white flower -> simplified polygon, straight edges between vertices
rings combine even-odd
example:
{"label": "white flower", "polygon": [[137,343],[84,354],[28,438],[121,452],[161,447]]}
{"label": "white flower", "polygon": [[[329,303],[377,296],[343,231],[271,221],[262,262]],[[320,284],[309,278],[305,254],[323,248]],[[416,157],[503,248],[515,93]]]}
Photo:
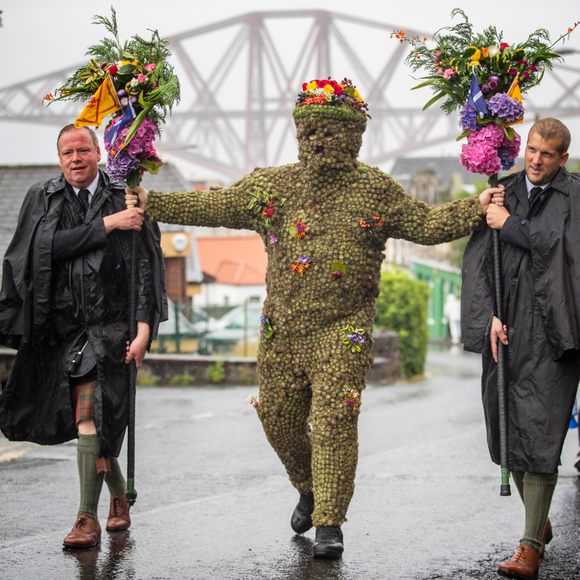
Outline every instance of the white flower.
{"label": "white flower", "polygon": [[259,396],[255,394],[251,394],[247,399],[248,403],[255,409],[259,408],[260,401],[259,400]]}

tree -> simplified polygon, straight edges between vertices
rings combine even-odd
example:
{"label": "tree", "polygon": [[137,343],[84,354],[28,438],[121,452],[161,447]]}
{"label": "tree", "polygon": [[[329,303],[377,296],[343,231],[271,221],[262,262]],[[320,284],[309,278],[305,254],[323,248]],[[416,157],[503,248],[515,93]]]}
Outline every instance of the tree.
{"label": "tree", "polygon": [[427,320],[429,289],[425,283],[411,278],[407,272],[398,270],[390,270],[381,272],[380,294],[377,300],[377,312],[375,320],[376,327],[397,332],[400,340],[404,376],[423,375],[427,350],[428,336]]}

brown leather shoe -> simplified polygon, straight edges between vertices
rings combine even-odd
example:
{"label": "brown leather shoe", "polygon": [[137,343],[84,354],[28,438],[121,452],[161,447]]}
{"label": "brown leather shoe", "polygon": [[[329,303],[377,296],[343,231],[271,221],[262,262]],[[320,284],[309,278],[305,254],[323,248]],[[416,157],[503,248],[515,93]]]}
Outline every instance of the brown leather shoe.
{"label": "brown leather shoe", "polygon": [[63,542],[64,546],[68,548],[76,548],[78,549],[89,548],[99,545],[101,534],[101,528],[99,522],[86,514],[79,514],[71,531],[68,536],[66,536]]}
{"label": "brown leather shoe", "polygon": [[130,514],[129,513],[130,507],[124,495],[120,496],[112,496],[110,499],[110,509],[106,527],[106,531],[122,531],[128,529],[131,524]]}
{"label": "brown leather shoe", "polygon": [[537,580],[540,563],[540,558],[538,552],[533,548],[525,544],[520,544],[509,561],[501,563],[498,568],[498,574],[505,577],[523,580]]}
{"label": "brown leather shoe", "polygon": [[545,551],[545,546],[550,543],[553,538],[553,534],[551,522],[549,518],[546,521],[542,537],[542,544],[539,556],[543,559]]}

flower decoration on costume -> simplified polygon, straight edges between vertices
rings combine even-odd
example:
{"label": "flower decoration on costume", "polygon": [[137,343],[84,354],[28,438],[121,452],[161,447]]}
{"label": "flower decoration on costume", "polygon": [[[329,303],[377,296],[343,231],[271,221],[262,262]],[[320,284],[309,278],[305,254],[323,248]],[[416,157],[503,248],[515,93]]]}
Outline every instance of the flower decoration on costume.
{"label": "flower decoration on costume", "polygon": [[[406,61],[413,71],[425,70],[427,74],[415,88],[431,87],[435,95],[425,104],[424,110],[440,100],[442,110],[447,113],[460,109],[460,120],[462,132],[458,139],[467,138],[468,142],[462,146],[461,162],[469,171],[490,175],[512,167],[519,152],[520,138],[511,125],[523,122],[524,112],[522,95],[542,80],[545,70],[553,68],[555,61],[563,59],[553,48],[558,42],[566,40],[580,22],[577,22],[553,43],[549,44],[549,33],[544,29],[539,29],[532,33],[524,43],[510,44],[503,41],[503,34],[491,25],[481,33],[475,33],[469,20],[461,9],[454,9],[451,14],[462,18],[462,22],[442,29],[434,35],[435,47],[428,47],[425,38],[409,37],[402,31],[395,31],[390,35],[401,42],[408,42],[412,47]],[[488,131],[478,137],[477,133],[485,131],[489,126],[496,126],[503,134],[501,139],[486,140],[493,134]]]}
{"label": "flower decoration on costume", "polygon": [[340,262],[334,262],[331,266],[330,270],[332,279],[335,281],[339,281],[343,279],[346,275],[346,267],[344,263]]}
{"label": "flower decoration on costume", "polygon": [[310,257],[306,256],[302,256],[297,259],[293,261],[291,265],[291,269],[296,273],[302,276],[306,270],[310,268],[312,261]]}
{"label": "flower decoration on costume", "polygon": [[342,329],[343,335],[342,341],[353,353],[357,353],[361,351],[362,346],[361,345],[365,343],[365,330],[361,328],[355,329],[352,325],[348,325]]}
{"label": "flower decoration on costume", "polygon": [[[248,205],[248,209],[252,210],[262,216],[267,227],[271,227],[272,223],[272,219],[276,213],[277,209],[268,192],[257,192],[251,194],[252,198]],[[283,201],[279,203],[282,205]],[[270,241],[270,243],[276,243],[271,241]]]}
{"label": "flower decoration on costume", "polygon": [[299,239],[299,240],[304,238],[308,232],[308,225],[301,219],[303,218],[299,218],[294,222],[292,222],[289,228],[290,233],[292,237]]}
{"label": "flower decoration on costume", "polygon": [[374,215],[370,217],[364,218],[359,220],[359,226],[363,229],[374,235],[384,226],[384,219],[381,218],[380,215]]}
{"label": "flower decoration on costume", "polygon": [[116,13],[112,7],[111,18],[96,16],[93,23],[104,25],[111,36],[90,47],[86,54],[91,57],[89,63],[76,70],[66,82],[52,94],[45,97],[49,104],[61,100],[89,101],[75,122],[76,127],[92,125],[99,127],[105,116],[114,115],[105,130],[104,140],[108,156],[107,169],[113,179],[123,179],[131,186],[139,184],[144,170],[156,174],[161,163],[153,143],[167,114],[180,99],[179,81],[168,61],[170,54],[168,40],[160,38],[157,31],[152,31],[151,39],[147,40],[135,35],[123,43],[119,40]]}
{"label": "flower decoration on costume", "polygon": [[278,243],[279,240],[275,233],[271,231],[271,232],[268,233],[268,243],[271,245]]}
{"label": "flower decoration on costume", "polygon": [[255,409],[257,410],[259,408],[260,404],[259,396],[255,394],[252,394],[248,396],[247,400],[250,405]]}
{"label": "flower decoration on costume", "polygon": [[260,335],[264,336],[266,338],[270,338],[273,334],[274,332],[268,318],[264,316],[261,316],[260,321]]}
{"label": "flower decoration on costume", "polygon": [[353,388],[344,388],[344,399],[345,403],[353,412],[357,412],[360,408],[361,402],[361,394],[359,389]]}
{"label": "flower decoration on costume", "polygon": [[303,83],[301,92],[299,92],[296,102],[296,109],[312,106],[323,107],[337,111],[347,111],[360,113],[368,117],[368,104],[364,101],[357,88],[350,79],[345,78],[340,83],[329,78],[322,80],[313,80],[308,83]]}

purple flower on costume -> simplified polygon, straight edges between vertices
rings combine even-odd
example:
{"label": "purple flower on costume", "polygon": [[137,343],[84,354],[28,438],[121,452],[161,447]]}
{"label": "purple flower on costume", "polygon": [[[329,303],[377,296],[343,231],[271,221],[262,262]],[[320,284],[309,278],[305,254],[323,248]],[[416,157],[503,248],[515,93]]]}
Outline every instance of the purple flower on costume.
{"label": "purple flower on costume", "polygon": [[522,104],[517,100],[510,97],[504,93],[499,93],[491,97],[487,102],[487,106],[493,115],[506,120],[506,121],[511,122],[516,121],[523,118],[524,112]]}
{"label": "purple flower on costume", "polygon": [[365,342],[365,338],[363,334],[355,331],[346,335],[349,340],[351,344],[355,346],[363,344]]}
{"label": "purple flower on costume", "polygon": [[261,316],[260,319],[260,334],[266,338],[270,338],[273,334],[273,329],[268,318],[265,316]]}
{"label": "purple flower on costume", "polygon": [[351,352],[356,353],[360,353],[362,349],[361,345],[365,343],[365,339],[364,334],[365,332],[363,328],[355,328],[351,325],[347,325],[346,327],[342,329],[343,335],[342,342]]}
{"label": "purple flower on costume", "polygon": [[477,111],[467,104],[463,108],[460,113],[460,122],[462,130],[476,131],[478,129],[477,116]]}
{"label": "purple flower on costume", "polygon": [[268,236],[269,244],[275,244],[279,241],[277,237],[274,232],[269,232]]}

